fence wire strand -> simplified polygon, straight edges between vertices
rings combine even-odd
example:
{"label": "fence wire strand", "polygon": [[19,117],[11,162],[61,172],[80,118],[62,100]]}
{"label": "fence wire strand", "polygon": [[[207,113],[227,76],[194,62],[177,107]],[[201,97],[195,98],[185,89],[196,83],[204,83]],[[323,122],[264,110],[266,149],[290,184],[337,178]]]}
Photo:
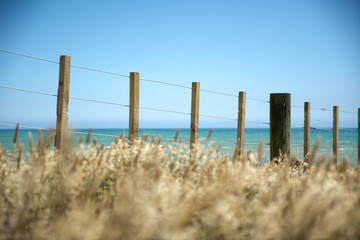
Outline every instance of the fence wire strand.
{"label": "fence wire strand", "polygon": [[[121,106],[125,107],[129,107],[129,105],[125,104],[118,103],[105,101],[92,99],[85,98],[73,97],[70,96],[69,99],[71,99],[83,101],[93,102],[105,104]],[[0,88],[4,88],[9,89],[26,92],[56,97],[58,96],[55,94],[48,93],[30,90],[12,87],[0,85]],[[156,111],[173,113],[187,115],[191,115],[191,113],[178,111],[169,110],[161,109],[150,107],[144,107],[140,106],[139,108],[142,109]],[[237,119],[230,118],[218,116],[207,115],[203,114],[199,114],[199,116],[211,118],[222,119],[226,120],[237,121]],[[245,122],[261,124],[265,124],[269,125],[269,123],[253,121],[245,121]]]}
{"label": "fence wire strand", "polygon": [[[59,62],[26,54],[20,53],[13,51],[2,49],[0,49],[0,51],[25,57],[43,61],[59,64]],[[129,76],[127,75],[114,72],[91,68],[75,65],[71,65],[71,67],[76,68],[92,71],[108,74],[129,78]],[[139,80],[155,83],[174,86],[187,89],[191,89],[193,88],[187,86],[173,83],[155,80],[148,79],[144,78],[140,78]],[[210,93],[228,96],[234,97],[238,97],[239,96],[233,94],[222,92],[210,90],[202,89],[200,89],[200,91]],[[270,101],[255,98],[247,97],[245,99],[249,100],[261,102],[270,103]],[[311,109],[324,111],[328,111],[332,112],[333,110],[332,109],[317,107],[312,107]],[[22,91],[37,93],[45,95],[48,95],[55,96],[52,94],[43,93],[29,90],[23,90],[22,88]],[[357,112],[341,110],[339,110],[339,112],[346,113],[357,114]],[[303,108],[303,106],[292,105],[291,107],[296,108]],[[111,104],[123,106],[127,106],[129,105],[109,103]],[[103,102],[101,101],[93,100],[89,99],[89,101],[96,102]],[[16,88],[7,87],[11,89],[15,89]],[[164,111],[158,109],[155,111]],[[80,100],[86,100],[84,99],[77,99]],[[1,86],[5,88],[6,88],[5,86]],[[179,112],[174,111],[174,112],[179,113]],[[21,89],[16,89],[19,90]]]}
{"label": "fence wire strand", "polygon": [[174,113],[186,115],[191,115],[191,113],[177,111],[169,110],[155,108],[149,107],[141,107],[141,106],[138,108],[142,109],[155,111],[164,112]]}
{"label": "fence wire strand", "polygon": [[121,74],[113,72],[97,69],[85,67],[80,66],[76,65],[71,65],[71,67],[77,68],[85,70],[93,71],[107,74],[119,76],[127,78],[129,78],[129,76],[124,74]]}
{"label": "fence wire strand", "polygon": [[[81,66],[77,65],[71,65],[71,67],[86,70],[98,72],[113,75],[129,78],[129,76],[127,75],[109,71]],[[59,64],[59,62],[43,58],[33,56],[8,50],[2,49],[0,49],[0,51],[2,51],[8,53],[26,57],[38,60],[54,63]],[[167,82],[155,80],[148,79],[144,78],[140,78],[139,80],[144,81],[161,84],[174,86],[187,89],[191,89],[192,88],[184,85],[183,85]],[[203,89],[199,91],[205,92],[223,95],[235,97],[237,97],[237,95],[221,92]],[[253,98],[247,97],[248,100],[250,100],[269,103],[269,101]]]}
{"label": "fence wire strand", "polygon": [[75,97],[68,97],[71,99],[84,101],[93,102],[105,104],[114,105],[126,107],[129,107],[129,105],[125,104],[123,104],[112,102],[98,100],[92,99],[83,98]]}
{"label": "fence wire strand", "polygon": [[[38,130],[47,131],[56,130],[54,129],[43,128],[37,127],[33,127],[29,126],[19,125],[19,128],[29,129]],[[12,127],[16,127],[18,125],[10,124],[6,124],[0,123],[0,126]]]}
{"label": "fence wire strand", "polygon": [[184,85],[176,84],[168,82],[166,82],[155,80],[148,79],[144,78],[140,78],[139,80],[144,81],[155,83],[161,84],[174,86],[187,89],[191,89],[193,88]]}
{"label": "fence wire strand", "polygon": [[0,88],[4,88],[14,90],[21,91],[25,92],[38,94],[52,96],[56,97],[58,95],[54,94],[48,93],[38,91],[30,90],[19,88],[12,87],[8,86],[0,85]]}
{"label": "fence wire strand", "polygon": [[[28,129],[38,130],[47,131],[55,131],[55,129],[47,128],[36,127],[20,125],[19,123],[19,128]],[[118,137],[120,136],[114,135],[105,134],[95,133],[91,133],[91,135],[96,136],[114,137]],[[68,130],[69,133],[85,135],[88,135],[88,132],[77,132],[79,131]],[[10,124],[6,124],[0,123],[0,126],[11,127],[15,127],[18,125]],[[124,137],[127,138],[129,137]]]}
{"label": "fence wire strand", "polygon": [[[125,107],[129,107],[129,105],[125,104],[118,103],[105,101],[98,100],[85,98],[73,97],[70,96],[69,99],[79,100],[83,101],[94,102],[105,104],[121,106]],[[12,87],[0,85],[0,88],[4,88],[14,90],[26,92],[38,94],[50,96],[57,97],[57,94],[54,94],[42,92],[31,90],[30,90],[19,88]]]}
{"label": "fence wire strand", "polygon": [[53,63],[59,64],[59,62],[43,58],[33,56],[29,55],[16,52],[3,49],[0,49],[0,51],[8,53],[17,55],[26,57],[34,59],[48,62]]}

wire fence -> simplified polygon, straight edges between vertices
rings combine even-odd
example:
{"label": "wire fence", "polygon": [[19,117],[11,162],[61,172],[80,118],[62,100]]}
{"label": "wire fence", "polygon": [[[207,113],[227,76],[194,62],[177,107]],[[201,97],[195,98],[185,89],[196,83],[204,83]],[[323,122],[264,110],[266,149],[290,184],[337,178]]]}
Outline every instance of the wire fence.
{"label": "wire fence", "polygon": [[[83,101],[100,103],[125,107],[129,107],[129,105],[120,103],[106,101],[86,98],[74,97],[70,96],[69,99],[71,99]],[[55,94],[43,92],[32,90],[2,85],[0,85],[0,88],[8,89],[25,92],[37,94],[50,96],[57,97],[57,94]],[[191,113],[187,112],[176,111],[172,110],[162,109],[150,107],[139,106],[140,109],[156,111],[163,112],[173,113],[187,115],[191,116]],[[233,121],[237,121],[237,119],[233,118],[229,118],[220,116],[216,116],[203,114],[199,114],[199,116],[204,117],[216,119],[220,119]],[[245,122],[260,124],[269,125],[269,123],[256,121],[246,120]]]}
{"label": "wire fence", "polygon": [[[31,126],[19,125],[19,129],[24,129],[37,130],[54,132],[56,130],[52,128],[47,128],[37,127]],[[122,134],[118,135],[108,134],[97,133],[91,132],[91,136],[107,137],[114,138],[121,138]],[[236,145],[236,142],[222,139],[215,138],[214,141],[219,144],[227,144]],[[89,135],[89,132],[85,132],[79,131],[69,130],[68,132],[71,134],[85,135]],[[12,124],[0,123],[0,126],[5,127],[10,127],[15,128],[18,126],[14,124]],[[339,146],[339,148],[344,150],[347,149],[357,149],[357,146]],[[249,146],[257,146],[260,144],[257,142],[248,142],[244,145]],[[176,142],[175,138],[159,138],[163,141],[165,141]],[[296,147],[302,147],[304,143],[292,143],[291,146]],[[326,148],[331,148],[334,146],[330,145],[322,145],[319,147]],[[187,142],[191,141],[188,139],[181,139],[181,141]],[[266,146],[270,146],[269,142],[263,144]],[[330,130],[332,129],[324,128],[320,130]],[[127,136],[123,136],[123,137],[128,138]]]}
{"label": "wire fence", "polygon": [[[120,103],[101,100],[85,98],[79,97],[69,96],[70,99],[81,101],[92,102],[103,104],[113,105],[130,108],[129,104]],[[130,78],[129,75],[93,68],[76,65],[71,65],[72,68],[76,68],[84,70],[97,72],[107,74],[113,75],[126,78]],[[39,91],[15,87],[3,85],[0,85],[0,88],[30,93],[50,96],[57,97],[57,94],[55,94]],[[11,54],[51,63],[58,64],[60,62],[52,60],[12,51],[3,49],[0,49],[0,51]],[[139,78],[139,80],[153,83],[166,85],[181,88],[188,89],[192,89],[191,87],[183,85],[170,82],[155,80],[144,78]],[[139,109],[154,111],[163,112],[186,115],[191,116],[191,113],[187,112],[178,111],[151,107],[139,106]],[[218,91],[209,90],[205,89],[200,89],[201,92],[220,95],[225,96],[238,98],[239,96],[234,94]],[[209,118],[226,120],[233,121],[238,121],[238,118],[231,118],[222,116],[218,116],[205,114],[199,114],[200,117],[204,117]],[[271,103],[267,100],[249,97],[246,97],[247,100],[260,102],[265,103]],[[328,108],[322,107],[311,107],[310,110],[317,110],[324,111],[333,112],[333,110]],[[270,123],[268,122],[245,120],[245,122],[264,125],[270,125]],[[332,130],[332,128],[324,128],[311,126],[310,128],[316,130]],[[101,134],[97,134],[93,133],[92,135],[96,136],[113,137],[119,137],[114,135]],[[20,126],[23,128],[33,129],[48,130],[52,129],[38,128],[26,126]],[[357,114],[357,112],[341,110],[338,112],[353,114]],[[291,108],[304,109],[304,106],[295,105],[291,105]],[[339,128],[339,130],[350,131],[358,131],[357,129]],[[77,134],[82,134],[86,135],[89,133],[72,131],[72,133]],[[13,127],[17,125],[5,124],[0,124],[0,126],[4,126]],[[225,140],[221,142],[228,143],[232,143],[236,144],[236,142],[228,141]],[[303,128],[303,126],[294,126],[294,128]]]}
{"label": "wire fence", "polygon": [[[129,78],[129,75],[122,74],[110,71],[87,67],[76,65],[71,65],[71,67],[86,70],[109,74],[126,78]],[[52,60],[38,57],[30,55],[3,49],[0,49],[0,51],[8,53],[38,60],[52,63],[59,64],[59,62],[57,61]],[[161,84],[178,87],[187,89],[191,89],[191,87],[179,84],[168,82],[144,78],[140,78],[139,80],[144,81]],[[200,89],[201,92],[203,92],[221,95],[226,96],[234,97],[238,98],[238,95],[223,92],[204,89]],[[259,102],[270,103],[270,101],[262,99],[254,98],[250,97],[246,97],[247,100],[255,101]],[[311,107],[312,110],[330,111],[331,112],[334,110],[322,107]],[[353,111],[339,110],[339,112],[354,114],[358,113]],[[303,108],[303,106],[293,105],[290,107],[297,108]]]}
{"label": "wire fence", "polygon": [[[29,126],[19,125],[19,128],[35,130],[48,131],[55,131],[55,129],[49,128],[45,128]],[[96,136],[111,137],[116,138],[120,136],[107,134],[91,133],[91,135]],[[88,135],[90,133],[86,132],[82,132],[70,130],[67,132],[74,134]],[[0,123],[0,126],[9,127],[17,127],[17,125],[12,124],[8,124]],[[125,138],[127,138],[126,136]]]}

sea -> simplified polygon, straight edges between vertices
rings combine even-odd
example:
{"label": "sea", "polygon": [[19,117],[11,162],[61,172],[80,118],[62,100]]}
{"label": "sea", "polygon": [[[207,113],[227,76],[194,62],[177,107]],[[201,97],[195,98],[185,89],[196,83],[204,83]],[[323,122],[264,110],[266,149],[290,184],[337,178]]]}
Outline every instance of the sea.
{"label": "sea", "polygon": [[[213,129],[210,139],[206,140],[211,129],[203,128],[199,130],[199,138],[202,139],[205,146],[209,146],[215,144],[220,147],[219,153],[231,156],[234,152],[236,144],[237,129],[227,128],[217,128]],[[344,157],[348,158],[350,167],[356,167],[358,160],[357,152],[358,147],[357,138],[357,129],[341,129],[339,132],[339,157],[341,162]],[[246,151],[250,150],[254,154],[257,150],[261,140],[265,143],[263,150],[263,159],[265,163],[270,157],[270,132],[269,128],[245,128],[245,142],[244,147]],[[317,138],[320,138],[320,145],[316,155],[325,154],[327,161],[332,157],[332,129],[325,130],[321,129],[311,129],[310,134],[310,152]],[[123,132],[127,137],[128,129],[92,129],[91,142],[95,139],[99,145],[103,144],[108,147],[115,140],[115,136],[120,136]],[[177,128],[169,129],[156,128],[158,129],[139,129],[139,138],[145,134],[148,135],[148,140],[152,137],[161,138],[161,143],[166,144],[172,144],[177,131]],[[291,130],[291,155],[301,159],[303,158],[303,140],[304,136],[303,129],[299,128],[295,128]],[[1,147],[6,149],[11,152],[13,148],[14,129],[2,129],[0,132],[0,141]],[[37,142],[38,130],[19,129],[17,141],[23,143],[25,152],[29,152],[29,147],[28,134],[31,133],[34,141]],[[72,135],[73,142],[78,141],[82,136],[84,144],[89,129],[76,129]],[[189,144],[190,134],[190,129],[180,129],[178,137],[184,144]],[[46,135],[46,131],[42,131],[42,136]]]}

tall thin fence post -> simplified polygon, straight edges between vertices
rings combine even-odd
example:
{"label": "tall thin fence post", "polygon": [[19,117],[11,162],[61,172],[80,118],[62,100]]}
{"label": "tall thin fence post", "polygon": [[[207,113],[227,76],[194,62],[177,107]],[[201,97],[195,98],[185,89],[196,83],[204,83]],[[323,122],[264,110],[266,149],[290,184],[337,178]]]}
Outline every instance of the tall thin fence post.
{"label": "tall thin fence post", "polygon": [[246,92],[239,92],[238,112],[238,116],[237,135],[237,145],[236,149],[237,153],[235,153],[241,157],[244,153],[244,140],[245,124],[245,120],[246,100]]}
{"label": "tall thin fence post", "polygon": [[191,111],[191,123],[190,142],[190,147],[193,148],[193,145],[197,143],[198,141],[199,120],[199,109],[200,89],[200,83],[198,82],[192,82],[192,92]]}
{"label": "tall thin fence post", "polygon": [[270,94],[270,157],[272,161],[275,157],[279,157],[280,153],[290,156],[291,139],[291,95],[288,93],[280,93],[278,94]]}
{"label": "tall thin fence post", "polygon": [[304,105],[304,158],[310,151],[310,102],[305,102]]}
{"label": "tall thin fence post", "polygon": [[130,75],[130,97],[129,101],[130,105],[129,110],[129,143],[131,144],[134,140],[138,140],[139,122],[139,73],[137,72],[131,72]]}
{"label": "tall thin fence post", "polygon": [[60,55],[59,76],[59,80],[57,100],[57,120],[56,125],[55,146],[57,150],[63,151],[66,149],[67,143],[68,113],[69,94],[70,82],[70,76],[71,60],[71,56]]}
{"label": "tall thin fence post", "polygon": [[333,156],[335,157],[335,161],[337,165],[338,164],[339,158],[339,154],[338,150],[339,144],[339,107],[337,106],[333,106]]}

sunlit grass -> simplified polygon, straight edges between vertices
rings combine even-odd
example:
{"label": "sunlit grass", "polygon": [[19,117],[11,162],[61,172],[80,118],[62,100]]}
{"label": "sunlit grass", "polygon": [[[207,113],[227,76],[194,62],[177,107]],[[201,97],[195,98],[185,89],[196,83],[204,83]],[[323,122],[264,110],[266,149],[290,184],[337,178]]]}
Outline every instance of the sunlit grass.
{"label": "sunlit grass", "polygon": [[322,156],[316,157],[314,152],[302,161],[290,157],[262,165],[262,144],[256,154],[246,153],[243,158],[222,155],[215,144],[209,148],[201,144],[197,145],[190,155],[188,146],[175,141],[170,145],[161,145],[159,139],[142,140],[129,146],[124,138],[117,139],[109,148],[95,144],[78,144],[69,152],[61,154],[50,147],[51,136],[35,143],[30,140],[30,152],[24,156],[21,152],[22,145],[17,143],[13,152],[0,149],[0,239],[360,239],[360,168],[348,168],[346,159],[338,169],[330,160],[326,165]]}

